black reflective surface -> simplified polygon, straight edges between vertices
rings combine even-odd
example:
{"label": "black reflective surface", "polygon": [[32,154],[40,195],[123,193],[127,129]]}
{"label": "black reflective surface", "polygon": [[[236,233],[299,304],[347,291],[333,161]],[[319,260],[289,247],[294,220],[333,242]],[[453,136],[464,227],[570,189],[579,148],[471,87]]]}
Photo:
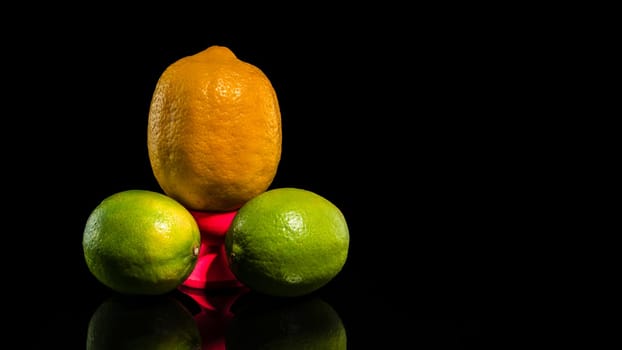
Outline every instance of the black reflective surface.
{"label": "black reflective surface", "polygon": [[[11,91],[6,100],[16,112],[5,115],[5,135],[14,135],[6,148],[5,189],[15,192],[5,206],[11,209],[4,215],[16,223],[9,236],[19,244],[5,244],[5,248],[21,257],[7,265],[8,303],[15,306],[11,333],[27,348],[85,348],[93,315],[115,294],[98,283],[86,269],[81,248],[82,229],[90,212],[105,197],[119,191],[136,188],[160,191],[149,166],[146,145],[146,122],[151,95],[160,73],[175,60],[215,44],[229,46],[239,57],[260,67],[270,78],[280,99],[283,127],[283,154],[273,187],[297,186],[319,193],[341,208],[348,222],[351,238],[349,257],[341,273],[325,287],[302,300],[270,300],[251,293],[239,298],[226,313],[209,313],[184,292],[176,291],[169,296],[187,309],[203,337],[219,342],[233,336],[236,348],[253,348],[253,344],[295,341],[282,333],[315,339],[312,334],[334,334],[335,344],[347,343],[347,348],[410,348],[425,347],[474,348],[479,345],[480,327],[478,310],[485,294],[487,252],[496,240],[483,239],[490,231],[500,234],[494,224],[498,190],[495,146],[482,116],[488,115],[493,88],[487,79],[504,75],[494,68],[488,49],[495,41],[474,24],[441,16],[428,22],[396,21],[381,27],[362,19],[344,27],[335,18],[325,18],[310,26],[290,26],[241,28],[189,21],[185,26],[135,25],[135,19],[110,14],[105,20],[66,18],[64,27],[52,20],[42,31],[20,40],[10,52],[6,81]],[[148,329],[120,328],[120,339],[131,339],[134,334],[159,333]],[[323,316],[305,316],[307,311],[321,308],[328,310]],[[112,319],[133,312],[119,307]],[[265,333],[253,331],[259,325],[267,327]]]}
{"label": "black reflective surface", "polygon": [[183,349],[201,344],[201,349],[256,349],[262,347],[291,349],[304,348],[301,344],[321,349],[357,349],[372,346],[380,348],[398,348],[404,346],[461,349],[474,349],[480,345],[480,319],[474,308],[466,309],[460,303],[478,303],[475,299],[464,300],[465,293],[417,300],[422,295],[407,287],[382,287],[394,291],[394,295],[374,291],[374,287],[343,285],[346,281],[338,279],[329,286],[307,296],[294,298],[278,298],[261,295],[244,288],[194,291],[181,289],[162,296],[124,296],[100,287],[91,281],[80,281],[74,288],[60,287],[66,292],[48,294],[47,304],[31,314],[27,323],[22,324],[33,337],[27,343],[39,346],[60,346],[93,349],[150,348],[173,344]]}

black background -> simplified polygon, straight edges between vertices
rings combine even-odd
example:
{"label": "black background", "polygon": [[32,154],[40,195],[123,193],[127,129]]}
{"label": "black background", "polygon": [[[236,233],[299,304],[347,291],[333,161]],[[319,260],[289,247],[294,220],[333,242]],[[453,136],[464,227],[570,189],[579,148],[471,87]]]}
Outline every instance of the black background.
{"label": "black background", "polygon": [[501,49],[503,38],[492,23],[463,15],[459,9],[421,12],[393,19],[400,11],[388,13],[371,11],[365,16],[349,16],[349,23],[332,14],[310,14],[309,20],[301,22],[295,17],[248,21],[233,15],[214,21],[217,15],[190,8],[181,11],[124,15],[122,10],[101,13],[94,9],[84,16],[50,17],[19,38],[6,38],[12,49],[4,56],[8,91],[4,133],[6,191],[18,194],[5,204],[6,216],[14,223],[15,252],[21,258],[10,278],[14,295],[23,297],[21,330],[41,332],[36,339],[45,344],[84,344],[87,321],[98,304],[110,293],[88,273],[81,251],[82,229],[91,210],[106,196],[127,189],[160,190],[151,171],[146,150],[146,124],[151,95],[161,72],[174,61],[214,45],[228,46],[240,59],[256,65],[271,79],[280,101],[283,128],[283,152],[277,175],[271,187],[297,187],[314,191],[339,206],[349,223],[351,241],[348,260],[342,272],[321,291],[321,296],[332,304],[349,326],[348,340],[354,349],[364,345],[399,344],[404,341],[469,345],[479,331],[478,309],[485,294],[483,269],[490,244],[483,236],[491,230],[491,196],[496,172],[489,117],[498,112],[495,102],[500,96],[498,81],[506,74]]}

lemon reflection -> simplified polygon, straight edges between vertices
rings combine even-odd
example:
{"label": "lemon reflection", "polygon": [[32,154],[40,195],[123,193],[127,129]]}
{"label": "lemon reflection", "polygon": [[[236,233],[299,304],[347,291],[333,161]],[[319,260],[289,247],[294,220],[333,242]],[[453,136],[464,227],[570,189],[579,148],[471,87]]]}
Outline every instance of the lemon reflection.
{"label": "lemon reflection", "polygon": [[225,337],[227,350],[252,349],[306,349],[345,350],[347,346],[346,330],[338,314],[329,304],[318,297],[313,296],[302,298],[264,298],[260,297],[253,300],[240,300],[235,306],[234,316],[226,331]]}
{"label": "lemon reflection", "polygon": [[201,349],[201,339],[199,331],[192,315],[187,308],[176,299],[170,296],[142,297],[134,297],[115,295],[103,301],[93,314],[88,325],[87,340],[87,350],[119,349]]}

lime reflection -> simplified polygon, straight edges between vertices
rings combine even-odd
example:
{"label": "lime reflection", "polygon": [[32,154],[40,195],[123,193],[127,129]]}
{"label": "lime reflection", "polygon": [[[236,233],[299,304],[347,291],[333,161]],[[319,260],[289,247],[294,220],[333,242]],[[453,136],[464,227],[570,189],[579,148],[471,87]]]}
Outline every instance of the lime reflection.
{"label": "lime reflection", "polygon": [[293,298],[277,298],[265,297],[254,294],[249,294],[239,300],[232,308],[234,316],[226,330],[225,339],[227,350],[252,349],[304,349],[345,350],[347,346],[346,330],[341,319],[332,306],[317,296],[312,296]]}
{"label": "lime reflection", "polygon": [[86,350],[94,350],[113,349],[117,350],[128,349],[178,349],[183,350],[190,349],[194,350],[201,349],[201,336],[192,314],[181,302],[171,296],[134,296],[114,295],[102,302],[92,315],[88,325]]}

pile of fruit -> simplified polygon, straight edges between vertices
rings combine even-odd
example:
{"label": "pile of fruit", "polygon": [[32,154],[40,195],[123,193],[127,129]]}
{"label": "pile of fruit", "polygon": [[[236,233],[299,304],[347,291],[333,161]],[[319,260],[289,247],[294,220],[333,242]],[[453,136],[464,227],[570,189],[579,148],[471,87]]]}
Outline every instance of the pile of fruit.
{"label": "pile of fruit", "polygon": [[332,203],[321,195],[302,188],[271,188],[281,157],[282,139],[281,116],[278,99],[270,80],[258,67],[238,59],[231,50],[223,46],[211,46],[200,52],[180,59],[168,66],[161,75],[156,85],[149,110],[147,144],[151,167],[162,192],[140,189],[124,190],[104,198],[87,219],[82,238],[84,257],[89,270],[101,283],[120,293],[134,295],[162,295],[180,287],[197,268],[202,246],[202,228],[196,219],[202,215],[230,214],[230,220],[224,230],[223,249],[226,256],[226,268],[245,286],[260,293],[276,296],[298,296],[308,294],[324,286],[341,271],[347,259],[349,244],[349,231],[343,213]]}

